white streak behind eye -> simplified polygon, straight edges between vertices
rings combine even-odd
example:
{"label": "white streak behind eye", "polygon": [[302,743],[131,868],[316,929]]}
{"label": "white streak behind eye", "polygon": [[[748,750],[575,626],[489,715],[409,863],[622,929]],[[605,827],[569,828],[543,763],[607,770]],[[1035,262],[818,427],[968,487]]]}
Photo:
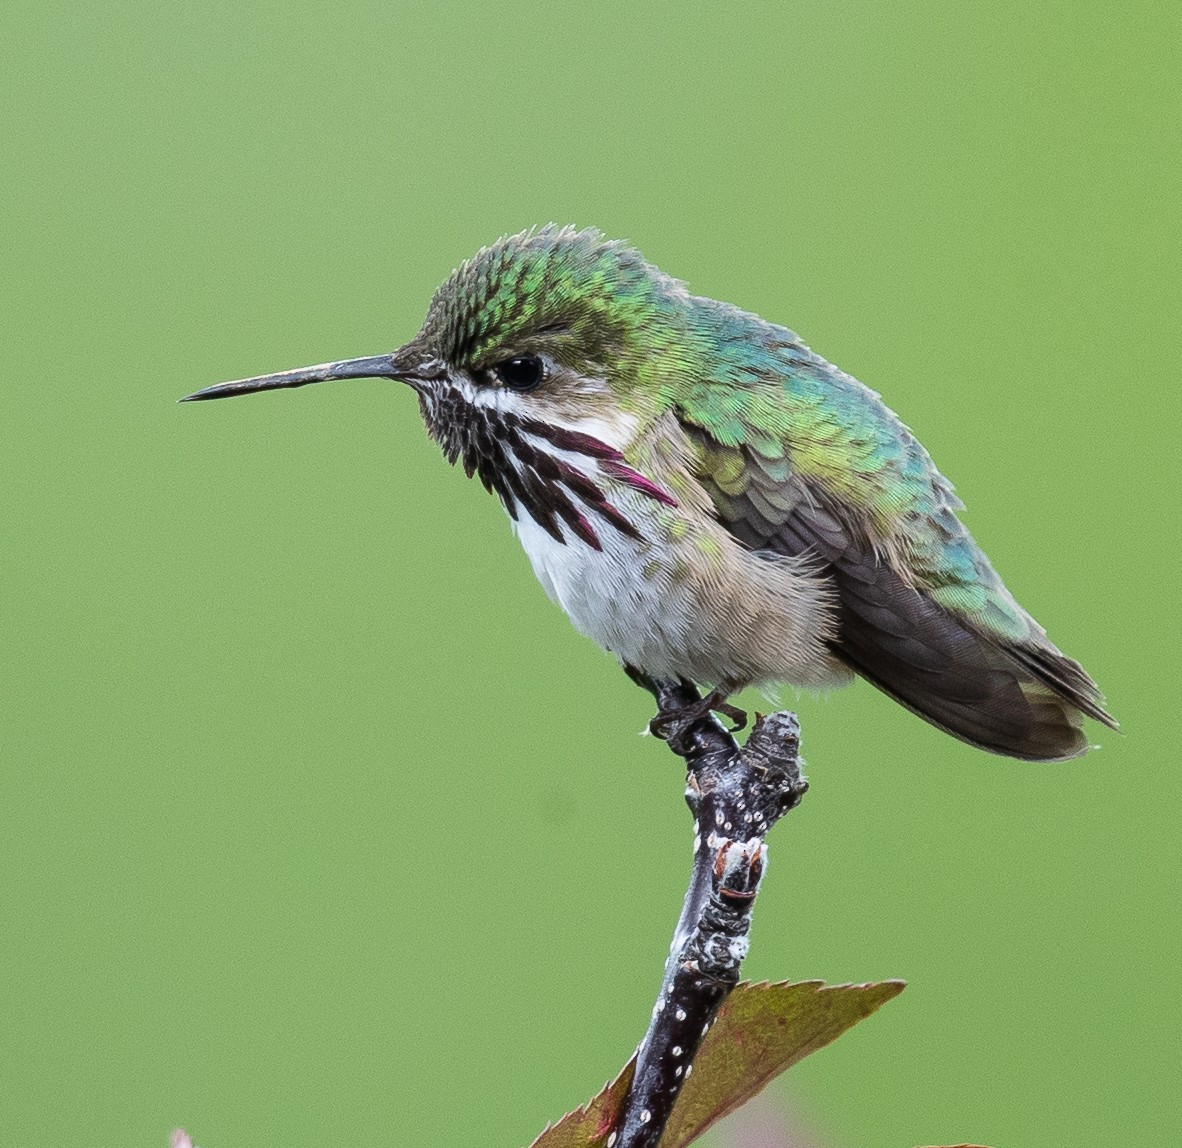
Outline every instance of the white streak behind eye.
{"label": "white streak behind eye", "polygon": [[[538,418],[549,425],[585,434],[617,450],[623,450],[634,440],[639,428],[639,419],[632,414],[619,409],[607,417],[600,413],[581,418],[552,414],[528,393],[518,393],[501,386],[481,386],[460,373],[449,378],[447,385],[454,389],[465,402],[482,409],[514,414],[524,419]],[[541,439],[534,438],[536,445],[551,452],[555,450],[554,445]]]}

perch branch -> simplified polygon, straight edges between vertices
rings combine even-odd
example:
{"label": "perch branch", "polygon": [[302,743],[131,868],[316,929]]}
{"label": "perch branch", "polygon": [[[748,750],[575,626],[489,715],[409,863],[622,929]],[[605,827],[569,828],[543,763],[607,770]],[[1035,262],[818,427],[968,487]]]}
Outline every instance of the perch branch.
{"label": "perch branch", "polygon": [[[798,762],[799,729],[795,715],[782,712],[759,718],[742,748],[711,714],[678,728],[668,739],[669,748],[685,760],[687,769],[686,799],[694,819],[695,836],[692,874],[649,1028],[638,1052],[633,1080],[614,1126],[604,1142],[607,1148],[656,1148],[700,1044],[721,1005],[738,981],[740,965],[745,956],[752,908],[766,863],[765,837],[774,822],[799,803],[807,789]],[[654,682],[637,675],[636,680],[655,694],[661,714],[686,709],[701,700],[695,688],[685,683]]]}

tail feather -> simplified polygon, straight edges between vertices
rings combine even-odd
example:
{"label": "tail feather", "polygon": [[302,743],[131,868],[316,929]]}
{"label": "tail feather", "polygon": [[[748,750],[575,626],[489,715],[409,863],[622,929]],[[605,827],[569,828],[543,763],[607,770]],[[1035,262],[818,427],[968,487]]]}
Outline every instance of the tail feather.
{"label": "tail feather", "polygon": [[1081,666],[1048,643],[1015,644],[984,635],[904,582],[889,566],[871,557],[843,558],[833,565],[839,597],[840,627],[833,644],[835,653],[860,674],[916,714],[950,734],[986,750],[1027,760],[1054,761],[1077,757],[1090,748],[1082,728],[1084,714],[1117,728],[1104,709],[1102,695]]}
{"label": "tail feather", "polygon": [[1040,646],[1015,646],[1010,651],[1013,657],[1040,681],[1084,713],[1114,730],[1119,728],[1119,724],[1103,707],[1104,699],[1097,686],[1078,662],[1064,655],[1054,647]]}

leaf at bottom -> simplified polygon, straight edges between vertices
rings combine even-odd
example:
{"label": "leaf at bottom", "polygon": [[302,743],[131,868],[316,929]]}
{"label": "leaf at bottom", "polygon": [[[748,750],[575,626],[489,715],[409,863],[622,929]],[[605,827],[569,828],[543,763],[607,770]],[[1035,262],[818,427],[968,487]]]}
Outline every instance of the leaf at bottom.
{"label": "leaf at bottom", "polygon": [[[718,1120],[744,1103],[784,1070],[830,1042],[899,993],[905,985],[900,980],[869,984],[827,986],[818,981],[794,983],[743,983],[737,986],[720,1010],[715,1023],[704,1040],[662,1138],[660,1148],[683,1148]],[[633,1074],[634,1058],[601,1093],[542,1133],[530,1148],[589,1148],[601,1145],[615,1123]]]}

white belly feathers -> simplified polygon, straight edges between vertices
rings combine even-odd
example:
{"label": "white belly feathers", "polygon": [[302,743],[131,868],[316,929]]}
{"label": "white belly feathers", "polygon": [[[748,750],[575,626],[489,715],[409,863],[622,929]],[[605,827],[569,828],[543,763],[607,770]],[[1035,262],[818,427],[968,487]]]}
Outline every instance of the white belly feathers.
{"label": "white belly feathers", "polygon": [[689,679],[710,687],[787,682],[804,686],[836,685],[848,679],[848,672],[834,661],[823,643],[832,623],[828,596],[804,564],[757,555],[745,549],[713,520],[687,522],[684,512],[661,506],[635,491],[600,479],[615,506],[631,521],[642,537],[633,540],[605,521],[594,523],[603,550],[598,551],[567,532],[566,543],[559,543],[522,510],[514,527],[537,577],[551,599],[567,613],[576,628],[622,661],[655,677]]}

